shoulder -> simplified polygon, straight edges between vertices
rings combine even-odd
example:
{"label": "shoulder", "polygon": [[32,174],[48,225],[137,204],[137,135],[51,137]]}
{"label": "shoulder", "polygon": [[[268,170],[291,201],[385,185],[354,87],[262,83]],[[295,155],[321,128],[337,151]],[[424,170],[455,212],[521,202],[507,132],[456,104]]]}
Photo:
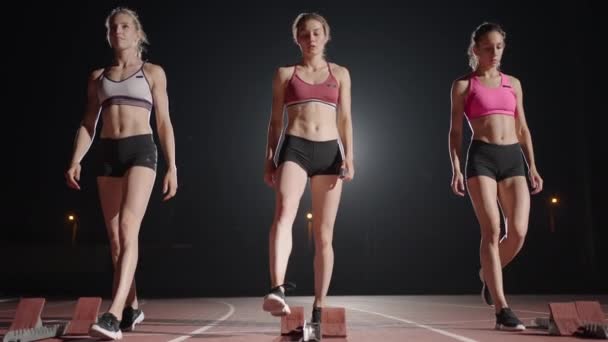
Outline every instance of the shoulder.
{"label": "shoulder", "polygon": [[503,74],[507,79],[511,85],[515,88],[521,88],[521,84],[520,80],[516,77],[512,75],[510,75],[503,73]]}
{"label": "shoulder", "polygon": [[348,68],[345,66],[340,65],[336,63],[329,63],[329,66],[332,73],[338,77],[341,77],[350,78],[350,74]]}
{"label": "shoulder", "polygon": [[351,83],[350,74],[348,68],[345,66],[340,65],[335,63],[329,63],[329,65],[331,72],[335,77],[341,85],[347,85]]}
{"label": "shoulder", "polygon": [[160,65],[148,62],[146,62],[143,66],[143,70],[145,74],[150,76],[154,79],[163,78],[167,77],[164,70]]}
{"label": "shoulder", "polygon": [[274,77],[275,79],[283,81],[288,80],[294,72],[295,70],[295,65],[288,65],[279,67],[275,70]]}
{"label": "shoulder", "polygon": [[291,65],[287,66],[283,66],[276,68],[276,69],[273,76],[273,82],[276,84],[285,84],[290,79],[293,74],[295,69],[295,65]]}
{"label": "shoulder", "polygon": [[105,68],[100,68],[93,70],[89,75],[89,79],[90,81],[94,81],[98,79],[104,72]]}
{"label": "shoulder", "polygon": [[521,94],[522,92],[522,86],[520,81],[517,77],[503,73],[511,87],[516,94]]}
{"label": "shoulder", "polygon": [[454,80],[453,79],[452,85],[451,87],[453,92],[460,94],[464,94],[467,90],[469,86],[470,80],[473,74],[469,73],[459,77]]}

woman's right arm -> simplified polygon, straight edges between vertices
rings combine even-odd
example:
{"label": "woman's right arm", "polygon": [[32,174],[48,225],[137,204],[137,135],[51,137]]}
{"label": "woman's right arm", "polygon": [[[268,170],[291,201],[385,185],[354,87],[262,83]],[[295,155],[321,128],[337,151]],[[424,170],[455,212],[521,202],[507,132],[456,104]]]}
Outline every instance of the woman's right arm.
{"label": "woman's right arm", "polygon": [[465,80],[460,79],[453,82],[451,90],[451,116],[449,134],[449,151],[453,175],[451,183],[452,191],[459,196],[464,196],[465,191],[464,182],[464,178],[462,173],[460,164],[462,153],[462,135],[464,104],[464,98],[467,90],[468,82]]}
{"label": "woman's right arm", "polygon": [[274,160],[278,143],[280,139],[283,127],[284,102],[285,84],[289,74],[288,68],[279,68],[275,73],[273,78],[272,95],[272,104],[271,113],[268,126],[267,139],[264,167],[264,181],[270,186],[274,186],[274,168],[275,170]]}
{"label": "woman's right arm", "polygon": [[69,187],[76,189],[80,189],[78,182],[80,178],[80,163],[89,149],[93,141],[95,133],[96,126],[100,111],[100,105],[97,94],[97,81],[104,69],[94,70],[89,77],[87,88],[87,101],[85,113],[80,125],[77,131],[74,143],[74,148],[68,171],[66,173],[66,179]]}

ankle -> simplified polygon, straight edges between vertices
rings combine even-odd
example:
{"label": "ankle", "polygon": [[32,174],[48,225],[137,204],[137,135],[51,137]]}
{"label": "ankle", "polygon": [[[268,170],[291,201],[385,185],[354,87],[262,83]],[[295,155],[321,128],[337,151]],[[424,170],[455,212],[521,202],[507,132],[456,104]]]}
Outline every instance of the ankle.
{"label": "ankle", "polygon": [[285,288],[283,286],[280,285],[271,287],[270,292],[275,292],[273,293],[281,292],[283,295],[285,292]]}
{"label": "ankle", "polygon": [[278,285],[279,284],[275,284],[271,287],[270,292],[274,292],[279,291],[285,294],[287,290],[292,290],[296,288],[296,285],[293,283],[289,282],[285,282],[285,283]]}
{"label": "ankle", "polygon": [[116,311],[114,311],[110,310],[106,312],[109,313],[113,315],[119,322],[122,320],[122,312],[118,313],[114,312]]}
{"label": "ankle", "polygon": [[500,314],[503,310],[510,310],[510,307],[508,305],[504,305],[499,304],[495,305],[495,312],[496,314]]}
{"label": "ankle", "polygon": [[314,323],[319,323],[321,322],[322,312],[322,307],[317,306],[313,305],[311,317],[311,321]]}

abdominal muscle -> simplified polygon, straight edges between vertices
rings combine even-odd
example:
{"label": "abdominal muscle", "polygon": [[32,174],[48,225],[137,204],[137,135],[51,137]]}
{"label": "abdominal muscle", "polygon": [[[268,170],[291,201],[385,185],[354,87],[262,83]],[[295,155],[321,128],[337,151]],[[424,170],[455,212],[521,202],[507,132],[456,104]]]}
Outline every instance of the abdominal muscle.
{"label": "abdominal muscle", "polygon": [[100,137],[105,138],[117,139],[137,135],[148,134],[152,134],[152,129],[149,123],[150,111],[145,108],[125,105],[111,105],[103,110],[101,115],[103,123],[101,130]]}
{"label": "abdominal muscle", "polygon": [[314,141],[326,141],[339,139],[339,134],[336,121],[337,117],[336,108],[319,102],[309,102],[311,103],[298,104],[290,106],[287,111],[288,121],[286,130],[286,134],[297,136]]}
{"label": "abdominal muscle", "polygon": [[517,143],[519,141],[516,132],[515,118],[511,115],[497,114],[490,114],[468,121],[473,132],[472,139],[484,141],[484,142],[494,144],[504,145]]}

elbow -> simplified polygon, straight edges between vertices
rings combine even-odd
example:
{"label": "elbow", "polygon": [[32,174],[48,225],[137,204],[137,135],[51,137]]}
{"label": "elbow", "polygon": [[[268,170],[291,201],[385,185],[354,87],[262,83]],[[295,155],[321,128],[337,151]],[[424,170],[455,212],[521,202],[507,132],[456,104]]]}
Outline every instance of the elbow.
{"label": "elbow", "polygon": [[164,120],[157,122],[157,126],[159,134],[162,134],[167,133],[172,131],[172,125],[170,121],[168,120]]}
{"label": "elbow", "polygon": [[521,143],[524,143],[530,140],[531,138],[531,134],[529,130],[530,129],[522,128],[517,132],[518,141]]}
{"label": "elbow", "polygon": [[352,125],[352,121],[350,115],[341,115],[338,121],[340,126],[344,128],[350,127]]}
{"label": "elbow", "polygon": [[462,139],[462,133],[458,131],[454,130],[450,130],[449,135],[448,133],[448,138],[450,145],[460,142]]}
{"label": "elbow", "polygon": [[281,131],[283,123],[282,120],[271,120],[269,124],[269,127],[270,131],[276,132],[277,131]]}
{"label": "elbow", "polygon": [[96,124],[85,121],[81,122],[81,127],[92,137],[95,131],[95,125]]}

